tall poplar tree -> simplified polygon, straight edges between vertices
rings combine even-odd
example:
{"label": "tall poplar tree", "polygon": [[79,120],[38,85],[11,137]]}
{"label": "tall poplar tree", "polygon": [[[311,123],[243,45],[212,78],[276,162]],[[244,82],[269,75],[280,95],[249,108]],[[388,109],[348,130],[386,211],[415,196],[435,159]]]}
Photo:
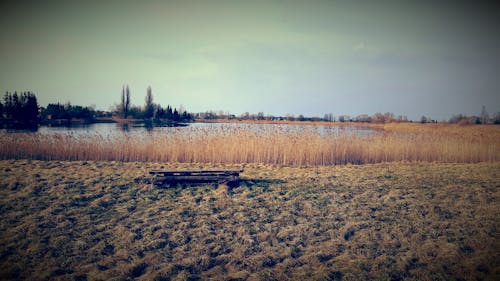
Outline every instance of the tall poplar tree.
{"label": "tall poplar tree", "polygon": [[128,84],[126,87],[122,87],[121,103],[120,106],[122,116],[126,119],[128,116],[130,109],[130,92]]}
{"label": "tall poplar tree", "polygon": [[150,86],[147,89],[147,93],[145,99],[145,105],[144,118],[146,119],[150,119],[153,117],[154,113],[154,106],[153,101],[152,90]]}

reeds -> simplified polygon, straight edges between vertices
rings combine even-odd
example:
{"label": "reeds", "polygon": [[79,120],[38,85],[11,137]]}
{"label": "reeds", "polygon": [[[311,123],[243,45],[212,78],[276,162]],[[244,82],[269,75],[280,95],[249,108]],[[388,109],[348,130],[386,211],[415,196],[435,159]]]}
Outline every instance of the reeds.
{"label": "reeds", "polygon": [[79,136],[68,134],[36,134],[22,133],[0,134],[0,159],[75,160],[111,160],[118,161],[212,163],[260,163],[299,166],[318,165],[358,164],[403,161],[422,162],[471,163],[500,161],[500,128],[493,126],[470,126],[464,127],[447,125],[437,126],[403,124],[387,126],[384,130],[379,130],[369,134],[359,134],[354,131],[344,130],[322,133],[313,128],[299,127],[295,129],[280,126],[252,128],[248,126],[233,126],[215,125],[210,128],[191,127],[174,129],[167,132],[153,132],[149,134],[134,133],[105,136],[94,134]]}

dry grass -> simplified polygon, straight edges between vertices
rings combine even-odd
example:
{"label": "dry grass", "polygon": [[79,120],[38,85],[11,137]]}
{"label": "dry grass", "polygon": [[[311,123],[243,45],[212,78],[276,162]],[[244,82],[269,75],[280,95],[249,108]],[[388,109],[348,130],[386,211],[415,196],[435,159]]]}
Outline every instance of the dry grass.
{"label": "dry grass", "polygon": [[84,137],[69,135],[11,134],[0,134],[0,159],[81,160],[100,160],[121,161],[207,163],[259,163],[304,166],[310,165],[357,164],[406,161],[419,162],[470,163],[500,161],[500,126],[469,126],[422,124],[408,124],[384,124],[382,129],[368,135],[361,135],[345,130],[322,134],[316,130],[299,127],[292,129],[278,126],[266,127],[256,130],[244,126],[238,127],[196,128],[179,128],[167,133],[155,133],[130,137],[120,135],[110,136],[92,135]]}
{"label": "dry grass", "polygon": [[496,280],[500,278],[499,235],[500,163],[458,164],[416,163],[392,163],[356,166],[338,166],[294,167],[253,164],[246,165],[242,185],[237,188],[207,186],[161,189],[142,182],[144,177],[150,169],[194,169],[235,168],[235,165],[219,165],[195,163],[81,162],[18,160],[2,160],[0,166],[0,279],[58,280],[277,280]]}

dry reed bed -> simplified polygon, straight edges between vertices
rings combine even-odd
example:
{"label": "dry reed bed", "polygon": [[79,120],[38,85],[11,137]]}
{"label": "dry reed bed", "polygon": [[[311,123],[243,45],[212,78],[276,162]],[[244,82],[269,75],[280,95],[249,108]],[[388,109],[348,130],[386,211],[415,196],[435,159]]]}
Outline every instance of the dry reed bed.
{"label": "dry reed bed", "polygon": [[113,135],[107,136],[92,134],[84,137],[70,134],[56,134],[52,135],[19,133],[13,134],[0,134],[0,159],[80,160],[113,160],[118,161],[210,163],[259,163],[301,166],[311,165],[358,164],[403,161],[420,162],[476,163],[500,161],[500,129],[496,126],[431,126],[411,124],[405,125],[387,125],[384,131],[375,131],[370,134],[359,134],[346,130],[330,132],[321,132],[312,127],[308,129],[304,127],[293,129],[276,126],[255,130],[248,127],[225,127],[221,125],[210,128],[179,128],[167,133],[154,132],[150,134]]}

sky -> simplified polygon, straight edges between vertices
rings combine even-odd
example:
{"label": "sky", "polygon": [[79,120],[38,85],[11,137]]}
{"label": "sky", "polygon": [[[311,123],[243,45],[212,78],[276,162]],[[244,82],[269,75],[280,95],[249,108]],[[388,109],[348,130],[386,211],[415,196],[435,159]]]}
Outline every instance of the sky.
{"label": "sky", "polygon": [[130,86],[132,104],[143,105],[147,87],[151,85],[155,103],[163,105],[182,106],[190,112],[218,110],[235,114],[263,112],[274,116],[299,115],[322,117],[326,113],[351,116],[389,112],[417,120],[423,115],[439,120],[445,120],[455,114],[480,115],[483,104],[491,115],[500,111],[500,8],[488,1],[386,1],[131,1],[2,1],[0,23],[0,91],[34,91],[41,106],[57,102],[93,106],[106,111],[119,102],[123,85]]}

